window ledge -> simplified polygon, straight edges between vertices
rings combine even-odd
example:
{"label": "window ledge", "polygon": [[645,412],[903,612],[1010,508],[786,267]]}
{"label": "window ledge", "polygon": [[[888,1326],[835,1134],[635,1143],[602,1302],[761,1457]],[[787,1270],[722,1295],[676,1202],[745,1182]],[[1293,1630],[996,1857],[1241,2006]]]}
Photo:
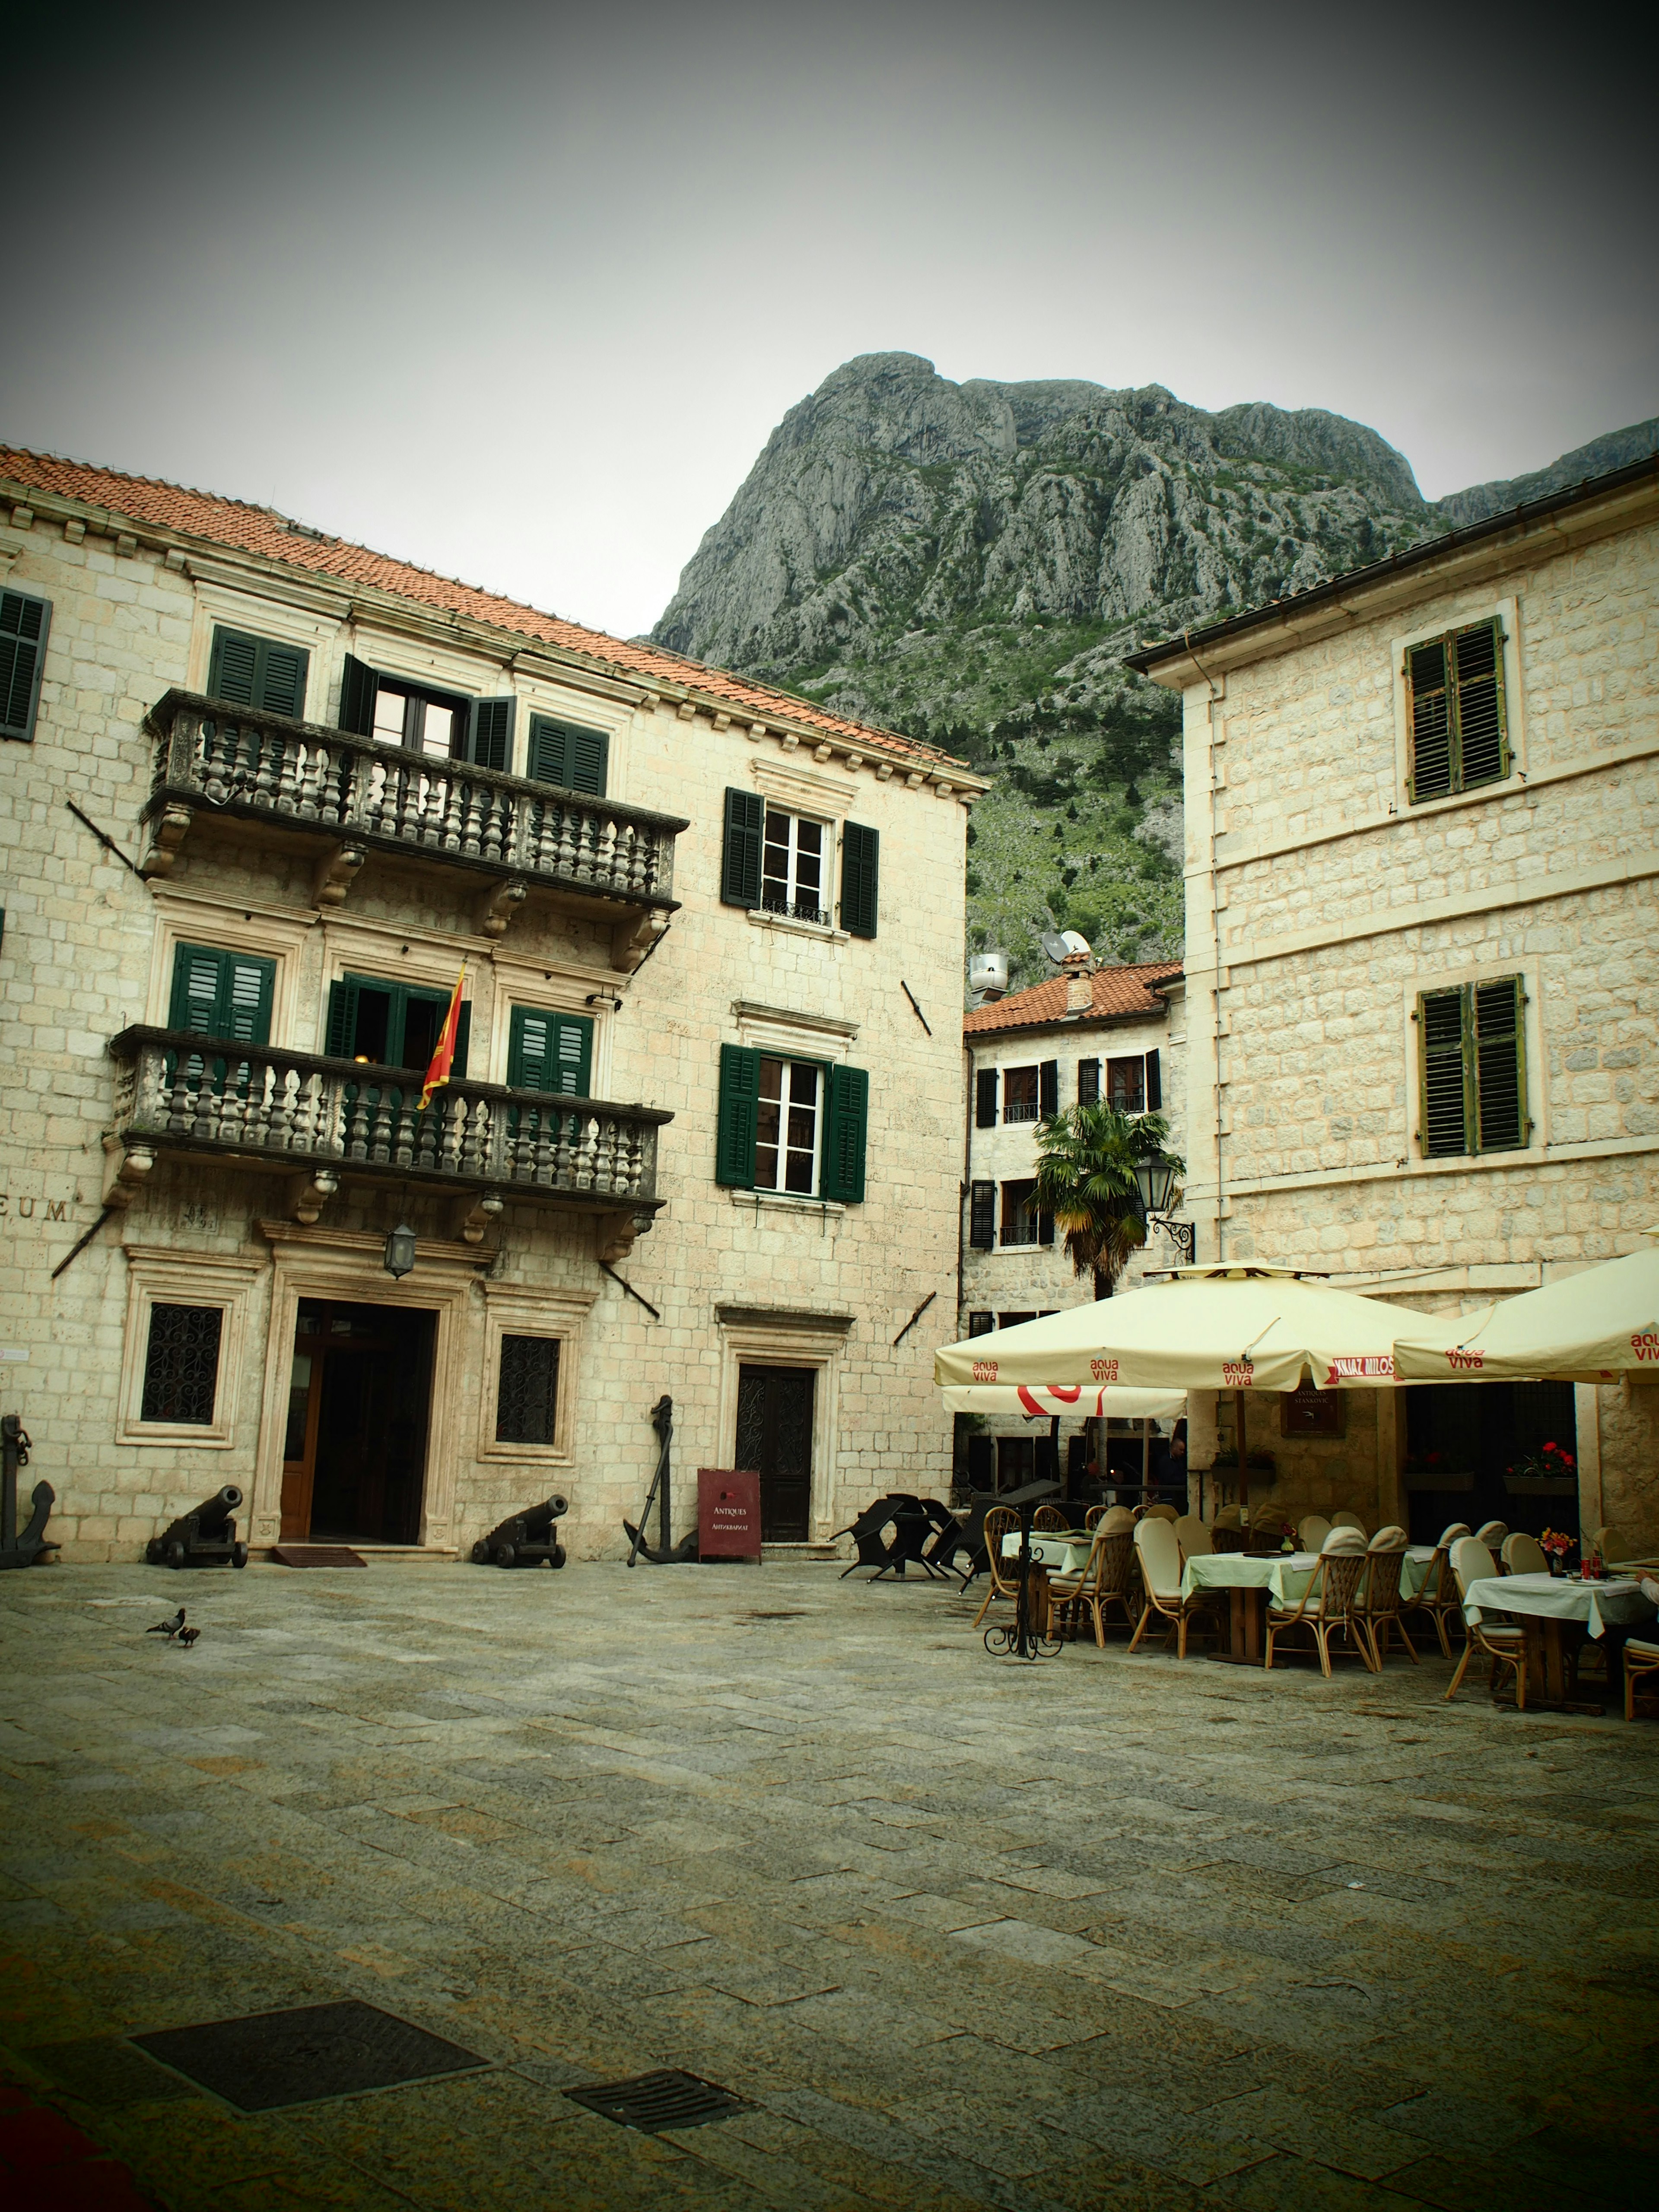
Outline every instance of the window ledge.
{"label": "window ledge", "polygon": [[733,1205],[753,1207],[757,1212],[763,1209],[821,1215],[840,1216],[847,1211],[845,1204],[788,1193],[733,1189],[730,1194]]}
{"label": "window ledge", "polygon": [[850,942],[850,933],[832,925],[815,923],[764,909],[748,909],[747,917],[750,924],[835,942]]}

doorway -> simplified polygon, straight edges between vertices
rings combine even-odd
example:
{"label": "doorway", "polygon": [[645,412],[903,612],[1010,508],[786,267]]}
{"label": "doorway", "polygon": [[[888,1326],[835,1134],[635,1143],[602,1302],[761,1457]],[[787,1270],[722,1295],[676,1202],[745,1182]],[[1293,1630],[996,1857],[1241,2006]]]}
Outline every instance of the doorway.
{"label": "doorway", "polygon": [[1409,1532],[1414,1542],[1431,1543],[1454,1520],[1477,1528],[1490,1518],[1500,1519],[1510,1528],[1538,1535],[1547,1526],[1577,1531],[1580,1524],[1576,1481],[1511,1471],[1535,1459],[1546,1441],[1556,1443],[1577,1460],[1575,1393],[1570,1382],[1453,1383],[1412,1386],[1407,1391],[1405,1480],[1410,1500]]}
{"label": "doorway", "polygon": [[282,1493],[281,1538],[412,1546],[420,1540],[436,1316],[428,1309],[301,1299],[299,1305],[290,1376]]}
{"label": "doorway", "polygon": [[739,1365],[735,1462],[738,1468],[759,1472],[763,1542],[806,1542],[810,1523],[816,1371],[811,1368]]}

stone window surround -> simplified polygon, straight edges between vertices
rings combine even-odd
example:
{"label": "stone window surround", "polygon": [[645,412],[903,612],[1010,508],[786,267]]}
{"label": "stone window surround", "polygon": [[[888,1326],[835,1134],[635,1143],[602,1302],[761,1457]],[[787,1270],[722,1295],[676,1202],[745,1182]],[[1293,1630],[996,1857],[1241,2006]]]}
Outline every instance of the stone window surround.
{"label": "stone window surround", "polygon": [[739,1366],[744,1364],[805,1368],[815,1372],[812,1466],[809,1525],[813,1541],[827,1541],[835,1529],[830,1502],[836,1494],[836,1450],[839,1372],[848,1338],[856,1317],[723,1306],[715,1308],[721,1355],[718,1428],[723,1465],[735,1466]]}
{"label": "stone window surround", "polygon": [[[1414,818],[1436,808],[1483,800],[1523,790],[1527,783],[1524,711],[1520,652],[1520,619],[1517,597],[1511,595],[1478,604],[1390,639],[1395,741],[1395,788],[1400,815]],[[1510,757],[1510,772],[1508,777],[1417,805],[1410,799],[1411,751],[1409,706],[1404,667],[1409,649],[1492,619],[1498,619],[1504,633],[1503,673],[1506,732]]]}
{"label": "stone window surround", "polygon": [[[536,1291],[521,1285],[483,1281],[480,1285],[484,1297],[484,1334],[479,1399],[477,1456],[481,1462],[516,1463],[529,1468],[566,1468],[574,1464],[574,1407],[578,1397],[582,1331],[598,1293],[568,1289]],[[550,1445],[498,1441],[495,1433],[502,1338],[507,1334],[556,1340],[560,1346],[554,1443]]]}
{"label": "stone window surround", "polygon": [[[1401,1020],[1405,1059],[1407,1123],[1404,1162],[1400,1171],[1418,1173],[1477,1172],[1541,1163],[1547,1155],[1549,1134],[1547,1067],[1542,1029],[1541,980],[1538,956],[1471,957],[1422,969],[1401,985]],[[1419,994],[1498,981],[1520,975],[1524,996],[1523,1038],[1526,1089],[1523,1108],[1532,1121],[1528,1145],[1515,1149],[1429,1157],[1421,1145],[1421,1086],[1418,1004]]]}
{"label": "stone window surround", "polygon": [[[180,1253],[176,1248],[127,1245],[128,1300],[115,1442],[129,1445],[228,1450],[236,1447],[247,1309],[255,1286],[265,1272],[261,1263],[209,1253]],[[151,1310],[156,1304],[218,1307],[223,1315],[211,1424],[145,1422],[142,1412]]]}
{"label": "stone window surround", "polygon": [[259,903],[245,904],[167,888],[152,892],[156,915],[146,1018],[151,1026],[166,1028],[170,1012],[175,954],[180,944],[206,944],[272,960],[275,964],[269,1041],[276,1047],[289,1047],[296,1018],[296,979],[307,937],[318,926],[319,915]]}
{"label": "stone window surround", "polygon": [[509,1052],[511,1009],[520,1007],[581,1018],[592,1022],[590,1095],[602,1099],[610,1097],[617,1000],[622,999],[630,978],[608,970],[590,969],[555,959],[530,959],[500,951],[480,956],[477,963],[478,976],[493,970],[492,1001],[488,1009],[487,1048],[480,1017],[486,1010],[477,1002],[469,1048],[471,1079],[506,1085]]}

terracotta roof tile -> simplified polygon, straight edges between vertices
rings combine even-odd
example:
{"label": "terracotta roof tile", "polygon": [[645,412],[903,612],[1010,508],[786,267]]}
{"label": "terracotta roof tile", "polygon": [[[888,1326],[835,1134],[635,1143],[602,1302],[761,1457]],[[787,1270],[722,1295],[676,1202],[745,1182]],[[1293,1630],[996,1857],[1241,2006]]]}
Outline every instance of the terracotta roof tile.
{"label": "terracotta roof tile", "polygon": [[[1071,1017],[1074,1021],[1162,1014],[1165,1001],[1155,994],[1153,986],[1180,976],[1183,970],[1178,961],[1098,969],[1091,978],[1093,1001],[1091,1012]],[[1063,975],[968,1012],[963,1018],[964,1035],[1045,1026],[1066,1018],[1067,978]]]}
{"label": "terracotta roof tile", "polygon": [[20,490],[47,493],[155,528],[253,554],[301,570],[383,591],[422,605],[524,635],[600,663],[635,682],[676,686],[731,705],[755,720],[771,715],[842,740],[874,740],[880,751],[933,767],[953,767],[963,788],[977,790],[983,781],[948,754],[898,734],[834,714],[813,702],[650,645],[613,638],[485,590],[443,577],[292,522],[272,510],[214,495],[0,445],[0,481]]}

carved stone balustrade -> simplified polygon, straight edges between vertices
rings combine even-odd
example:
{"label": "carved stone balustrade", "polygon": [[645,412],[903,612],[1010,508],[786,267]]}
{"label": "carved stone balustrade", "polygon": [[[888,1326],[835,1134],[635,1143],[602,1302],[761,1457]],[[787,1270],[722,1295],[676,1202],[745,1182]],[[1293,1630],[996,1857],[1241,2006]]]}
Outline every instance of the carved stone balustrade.
{"label": "carved stone balustrade", "polygon": [[574,1211],[650,1217],[663,1202],[655,1198],[657,1129],[674,1117],[660,1109],[562,1097],[461,1079],[437,1091],[424,1112],[418,1107],[423,1077],[419,1073],[137,1025],[116,1036],[107,1048],[118,1065],[115,1125],[108,1146],[119,1157],[113,1183],[129,1195],[159,1157],[172,1152],[208,1155],[292,1175],[299,1217],[310,1219],[341,1181],[419,1182],[476,1196],[467,1212],[478,1233],[505,1201],[541,1203]]}
{"label": "carved stone balustrade", "polygon": [[665,920],[678,904],[672,896],[675,838],[688,821],[173,690],[159,701],[145,723],[156,744],[155,775],[143,815],[149,832],[143,872],[165,876],[198,820],[226,816],[319,842],[317,902],[338,904],[368,851],[471,872],[480,880],[480,928],[498,935],[529,892],[542,891],[580,911],[611,915],[621,926],[618,959],[647,927],[652,908]]}

